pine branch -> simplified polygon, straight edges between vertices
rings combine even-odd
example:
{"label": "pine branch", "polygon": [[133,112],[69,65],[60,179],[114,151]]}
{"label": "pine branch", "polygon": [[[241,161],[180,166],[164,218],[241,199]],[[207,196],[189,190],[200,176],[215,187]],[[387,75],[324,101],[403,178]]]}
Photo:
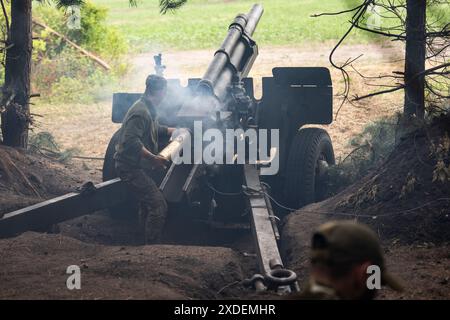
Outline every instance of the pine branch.
{"label": "pine branch", "polygon": [[70,6],[80,6],[84,4],[84,1],[82,0],[55,0],[56,6],[58,8],[64,8]]}
{"label": "pine branch", "polygon": [[165,14],[169,11],[173,11],[178,9],[184,5],[187,1],[188,0],[160,0],[160,12],[161,14]]}
{"label": "pine branch", "polygon": [[[83,5],[85,1],[83,0],[53,0],[57,8],[62,8],[70,6],[79,6]],[[42,3],[49,2],[48,0],[35,0],[38,2]]]}

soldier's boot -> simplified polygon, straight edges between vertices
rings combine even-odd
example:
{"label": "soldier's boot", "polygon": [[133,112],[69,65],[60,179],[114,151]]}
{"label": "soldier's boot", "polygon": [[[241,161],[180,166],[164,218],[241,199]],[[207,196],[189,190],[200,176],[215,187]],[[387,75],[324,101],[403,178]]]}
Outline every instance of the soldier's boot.
{"label": "soldier's boot", "polygon": [[147,219],[148,213],[149,212],[145,205],[141,203],[139,206],[138,216],[138,220],[139,234],[140,240],[145,246],[146,242],[145,232],[146,228],[145,227]]}
{"label": "soldier's boot", "polygon": [[144,230],[145,244],[156,244],[161,242],[162,238],[163,230],[165,225],[167,213],[167,204],[165,203],[158,206],[160,207],[150,209],[146,216],[144,226]]}

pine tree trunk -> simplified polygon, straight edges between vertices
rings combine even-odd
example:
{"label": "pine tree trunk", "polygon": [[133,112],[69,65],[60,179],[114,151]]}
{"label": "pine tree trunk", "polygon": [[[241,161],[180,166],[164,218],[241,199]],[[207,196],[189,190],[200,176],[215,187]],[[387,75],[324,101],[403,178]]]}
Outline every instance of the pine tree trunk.
{"label": "pine tree trunk", "polygon": [[11,21],[10,32],[8,36],[7,46],[12,45],[7,51],[6,55],[5,74],[5,80],[3,90],[3,105],[6,105],[6,111],[2,113],[2,126],[3,144],[15,147],[27,147],[28,137],[28,129],[30,122],[29,100],[30,94],[30,79],[31,65],[32,43],[32,0],[11,0]]}
{"label": "pine tree trunk", "polygon": [[405,115],[410,116],[414,115],[418,118],[423,118],[425,109],[424,94],[424,76],[417,76],[425,71],[426,43],[426,0],[407,0],[407,7],[406,36],[405,73],[404,80],[407,85],[405,89],[405,98],[404,111]]}

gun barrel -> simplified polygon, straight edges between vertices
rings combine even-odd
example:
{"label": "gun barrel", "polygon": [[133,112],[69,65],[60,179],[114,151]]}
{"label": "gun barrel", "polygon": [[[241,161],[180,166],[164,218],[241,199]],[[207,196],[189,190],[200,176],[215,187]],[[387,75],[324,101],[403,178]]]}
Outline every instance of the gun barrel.
{"label": "gun barrel", "polygon": [[227,88],[232,82],[234,77],[241,79],[247,76],[258,53],[256,44],[251,38],[264,11],[261,5],[255,4],[248,14],[239,14],[230,26],[227,36],[222,44],[221,48],[216,52],[214,58],[199,84],[198,89],[200,93],[207,94],[212,94],[222,101],[226,98]]}
{"label": "gun barrel", "polygon": [[248,14],[248,19],[245,31],[248,35],[253,35],[254,31],[255,31],[256,27],[260,20],[264,11],[263,7],[259,4],[255,4],[252,8],[250,12]]}

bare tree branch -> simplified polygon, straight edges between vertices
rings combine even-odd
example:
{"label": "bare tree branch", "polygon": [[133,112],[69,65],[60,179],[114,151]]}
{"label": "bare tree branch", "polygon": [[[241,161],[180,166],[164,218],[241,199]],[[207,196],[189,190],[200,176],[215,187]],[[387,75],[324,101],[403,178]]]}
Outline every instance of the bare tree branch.
{"label": "bare tree branch", "polygon": [[[358,97],[357,95],[353,100],[358,101],[371,97],[387,93],[390,93],[403,89],[409,85],[409,83],[405,84],[404,84],[397,86],[397,87],[373,93]],[[424,76],[430,74],[437,70],[445,68],[450,66],[450,62],[425,70],[426,71],[422,72],[417,74],[410,80],[410,82],[418,78],[419,77]]]}

